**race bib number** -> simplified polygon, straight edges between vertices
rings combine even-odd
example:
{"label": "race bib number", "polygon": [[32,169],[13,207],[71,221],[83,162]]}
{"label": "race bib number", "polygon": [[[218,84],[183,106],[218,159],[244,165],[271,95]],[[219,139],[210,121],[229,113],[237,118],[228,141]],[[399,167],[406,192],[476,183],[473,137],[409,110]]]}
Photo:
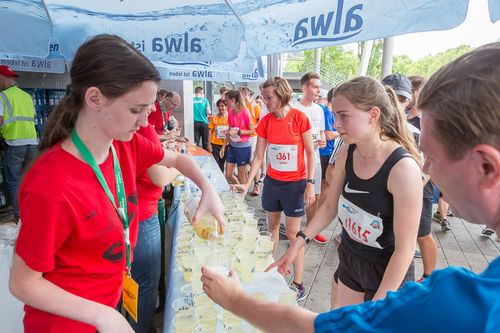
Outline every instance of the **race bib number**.
{"label": "race bib number", "polygon": [[376,240],[383,234],[383,223],[381,218],[373,215],[365,211],[354,204],[341,195],[339,201],[338,215],[343,227],[352,239],[362,244],[375,248],[382,249],[383,247]]}
{"label": "race bib number", "polygon": [[273,144],[269,144],[267,152],[270,163],[272,168],[278,171],[286,171],[290,172],[297,171],[297,163],[298,165],[297,152],[298,148],[297,145],[287,145]]}
{"label": "race bib number", "polygon": [[222,139],[226,138],[227,134],[229,130],[229,126],[225,126],[221,125],[220,126],[216,126],[216,137],[220,139]]}

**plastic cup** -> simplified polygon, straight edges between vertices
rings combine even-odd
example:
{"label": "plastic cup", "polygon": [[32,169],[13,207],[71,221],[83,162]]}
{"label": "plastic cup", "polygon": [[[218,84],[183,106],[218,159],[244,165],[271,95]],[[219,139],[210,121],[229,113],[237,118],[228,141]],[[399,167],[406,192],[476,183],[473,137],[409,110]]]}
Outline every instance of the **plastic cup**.
{"label": "plastic cup", "polygon": [[239,263],[239,270],[241,278],[243,282],[249,282],[252,280],[255,269],[256,259],[255,255],[251,254],[243,253],[239,253],[237,260]]}
{"label": "plastic cup", "polygon": [[206,305],[211,305],[212,307],[215,303],[210,299],[206,293],[199,293],[194,296],[194,304],[196,309],[200,307],[202,307]]}
{"label": "plastic cup", "polygon": [[184,312],[179,312],[174,315],[172,322],[174,328],[174,332],[179,333],[192,333],[197,325],[198,324],[197,319],[195,312],[191,311],[182,311]]}
{"label": "plastic cup", "polygon": [[208,332],[215,332],[217,324],[217,312],[214,306],[215,305],[204,305],[200,307],[197,307],[196,311],[198,318],[199,324],[205,328]]}
{"label": "plastic cup", "polygon": [[182,261],[183,265],[183,271],[185,283],[191,281],[191,276],[193,271],[202,269],[201,268],[200,264],[197,259],[194,255],[191,255],[183,257]]}
{"label": "plastic cup", "polygon": [[235,332],[236,330],[240,328],[242,321],[243,320],[232,313],[226,310],[223,310],[223,321],[226,332],[227,331]]}
{"label": "plastic cup", "polygon": [[194,295],[192,285],[191,283],[187,283],[180,287],[181,294],[182,294],[184,298],[189,299],[193,302],[193,307],[194,305]]}
{"label": "plastic cup", "polygon": [[189,298],[182,297],[175,299],[172,303],[172,307],[174,314],[179,312],[186,311],[194,311],[193,302],[194,301],[187,299]]}

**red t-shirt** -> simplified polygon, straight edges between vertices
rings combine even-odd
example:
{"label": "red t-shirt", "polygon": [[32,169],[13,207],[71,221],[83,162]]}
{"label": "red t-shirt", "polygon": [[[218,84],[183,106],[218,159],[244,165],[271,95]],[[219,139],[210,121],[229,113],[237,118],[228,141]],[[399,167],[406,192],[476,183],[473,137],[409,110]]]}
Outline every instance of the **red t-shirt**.
{"label": "red t-shirt", "polygon": [[[137,192],[139,208],[139,221],[143,221],[149,218],[155,214],[157,214],[158,208],[158,201],[162,194],[162,188],[152,183],[150,178],[146,171],[137,177]],[[162,149],[162,147],[158,135],[157,136],[155,130],[150,124],[149,126],[140,128],[137,133],[141,135]]]}
{"label": "red t-shirt", "polygon": [[[90,166],[64,150],[59,143],[45,152],[33,165],[24,178],[19,192],[20,214],[22,222],[16,247],[16,252],[32,270],[43,272],[44,278],[71,293],[115,308],[121,296],[122,284],[122,276],[125,266],[125,252],[122,223]],[[162,159],[165,152],[140,135],[135,135],[130,142],[113,142],[120,163],[125,190],[130,227],[132,249],[137,241],[138,221],[138,213],[136,183],[137,174],[142,174],[149,167]],[[85,332],[94,333],[96,329],[90,325],[44,312],[26,305],[25,309],[24,328],[26,333]],[[100,167],[110,189],[117,201],[112,153]]]}
{"label": "red t-shirt", "polygon": [[267,173],[271,178],[282,181],[295,181],[305,179],[307,176],[306,165],[304,157],[304,146],[302,134],[311,128],[310,123],[305,113],[292,108],[284,118],[276,118],[273,113],[269,113],[260,121],[256,131],[257,135],[267,140],[268,147],[267,154],[269,161]]}
{"label": "red t-shirt", "polygon": [[149,124],[153,126],[155,130],[158,135],[164,135],[164,127],[167,123],[168,125],[168,121],[170,114],[170,112],[162,112],[162,111],[158,102],[155,102],[155,107],[156,111],[155,112],[151,112],[149,116],[148,115],[148,120]]}

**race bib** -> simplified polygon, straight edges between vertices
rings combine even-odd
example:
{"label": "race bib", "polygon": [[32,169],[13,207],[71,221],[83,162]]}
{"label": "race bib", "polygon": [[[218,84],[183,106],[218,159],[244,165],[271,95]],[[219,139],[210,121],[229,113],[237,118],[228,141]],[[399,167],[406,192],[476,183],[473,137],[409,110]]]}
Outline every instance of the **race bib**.
{"label": "race bib", "polygon": [[383,234],[383,223],[381,218],[373,215],[365,211],[354,204],[341,195],[339,201],[338,215],[343,227],[352,239],[362,244],[379,249],[384,248],[376,240]]}
{"label": "race bib", "polygon": [[297,171],[297,163],[298,165],[297,152],[298,148],[297,145],[289,145],[273,144],[269,144],[267,151],[268,157],[272,168],[278,171]]}
{"label": "race bib", "polygon": [[218,125],[217,127],[216,125],[216,137],[220,139],[222,139],[226,138],[227,134],[229,130],[229,126]]}

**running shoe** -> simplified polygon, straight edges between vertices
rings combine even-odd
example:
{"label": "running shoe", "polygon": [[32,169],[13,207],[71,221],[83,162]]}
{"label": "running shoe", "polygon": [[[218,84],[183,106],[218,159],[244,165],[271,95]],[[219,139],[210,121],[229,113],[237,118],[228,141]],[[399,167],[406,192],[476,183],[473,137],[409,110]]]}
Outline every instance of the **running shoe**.
{"label": "running shoe", "polygon": [[442,217],[439,211],[435,212],[432,218],[432,222],[433,221],[437,223],[441,223],[442,221]]}
{"label": "running shoe", "polygon": [[297,295],[296,297],[296,301],[299,302],[306,299],[306,292],[305,288],[302,283],[300,285],[295,283],[296,282],[292,282],[292,283],[290,286],[291,289],[295,291],[296,291]]}
{"label": "running shoe", "polygon": [[442,219],[441,223],[440,221],[441,227],[441,231],[446,232],[446,231],[450,231],[451,229],[449,221],[446,219]]}
{"label": "running shoe", "polygon": [[415,282],[420,283],[424,281],[428,276],[429,275],[425,276],[427,275],[422,275],[422,277]]}
{"label": "running shoe", "polygon": [[[417,249],[416,249],[414,254],[414,258],[422,258],[421,252]],[[418,280],[417,282],[419,282]]]}
{"label": "running shoe", "polygon": [[312,239],[319,244],[324,244],[328,243],[328,239],[322,235],[320,234],[318,234]]}
{"label": "running shoe", "polygon": [[494,234],[494,230],[490,228],[487,227],[482,230],[482,235],[488,236],[492,236]]}

